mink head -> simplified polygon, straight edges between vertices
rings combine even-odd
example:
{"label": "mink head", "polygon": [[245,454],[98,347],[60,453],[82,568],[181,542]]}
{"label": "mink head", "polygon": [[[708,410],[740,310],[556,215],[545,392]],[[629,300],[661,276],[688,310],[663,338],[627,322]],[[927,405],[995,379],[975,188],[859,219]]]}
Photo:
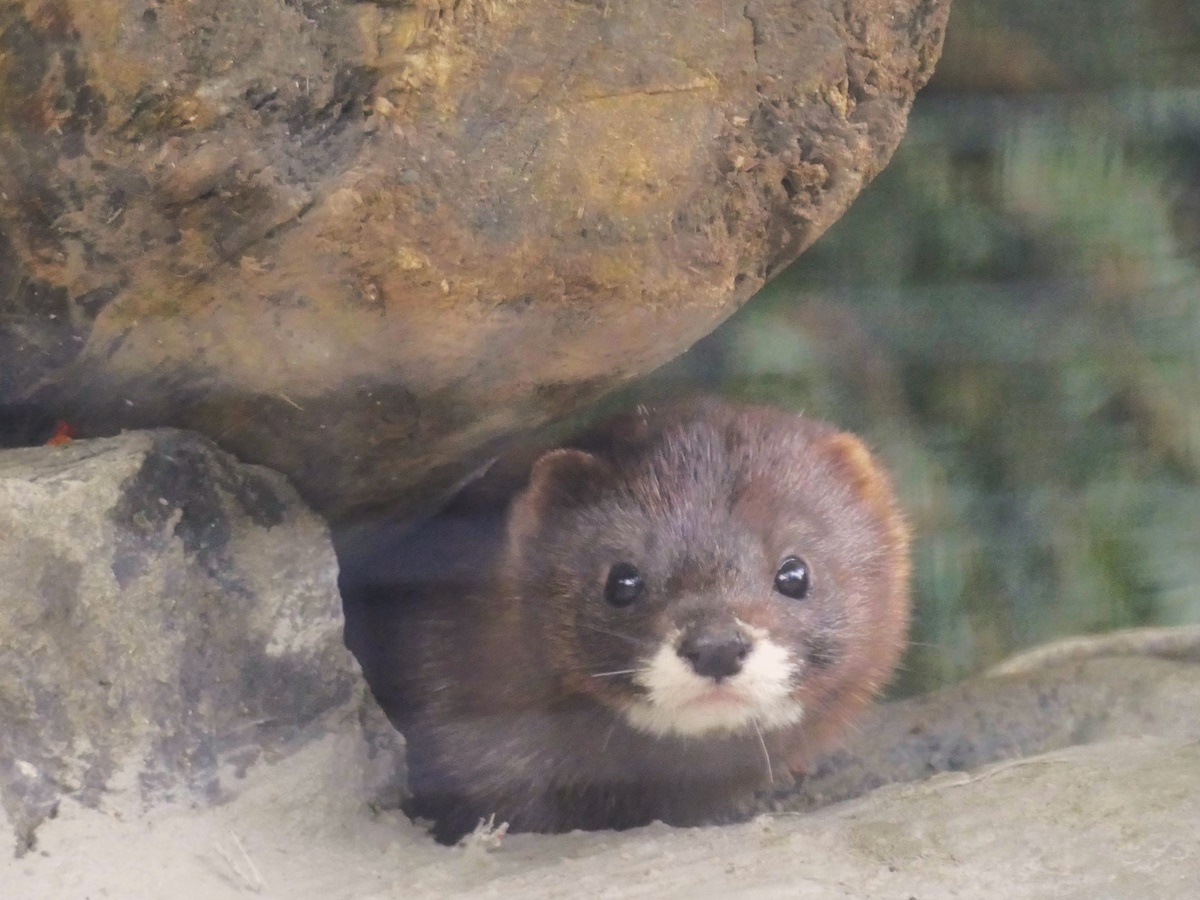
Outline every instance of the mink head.
{"label": "mink head", "polygon": [[759,730],[835,728],[867,702],[887,679],[904,644],[908,615],[907,534],[886,476],[855,437],[801,416],[764,408],[734,409],[712,401],[656,413],[646,410],[612,423],[594,447],[550,451],[535,463],[527,489],[515,500],[508,523],[508,573],[529,633],[537,635],[547,665],[568,694],[597,700],[638,730],[652,735],[697,736]]}

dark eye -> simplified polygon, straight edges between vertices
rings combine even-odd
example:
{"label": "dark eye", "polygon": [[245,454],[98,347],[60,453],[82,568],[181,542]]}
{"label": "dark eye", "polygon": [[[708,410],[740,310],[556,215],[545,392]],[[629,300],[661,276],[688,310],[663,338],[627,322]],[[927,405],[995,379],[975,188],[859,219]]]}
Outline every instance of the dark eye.
{"label": "dark eye", "polygon": [[795,599],[802,599],[806,597],[811,587],[811,575],[807,564],[797,556],[789,556],[782,563],[775,576],[774,585],[775,590],[787,597]]}
{"label": "dark eye", "polygon": [[636,567],[628,563],[620,562],[613,565],[609,572],[605,587],[605,598],[608,603],[616,607],[625,607],[636,601],[643,592],[644,584],[641,574]]}

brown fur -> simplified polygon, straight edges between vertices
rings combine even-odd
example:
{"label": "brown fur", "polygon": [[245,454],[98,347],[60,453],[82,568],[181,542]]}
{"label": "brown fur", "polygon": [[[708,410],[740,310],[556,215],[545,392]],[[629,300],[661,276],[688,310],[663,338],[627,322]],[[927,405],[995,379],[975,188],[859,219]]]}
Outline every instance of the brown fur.
{"label": "brown fur", "polygon": [[[706,400],[623,415],[580,439],[575,446],[542,454],[503,518],[450,550],[447,582],[393,586],[389,603],[375,603],[364,638],[376,651],[360,655],[377,696],[407,738],[414,814],[433,819],[439,840],[454,841],[491,813],[517,830],[547,831],[641,825],[656,819],[683,825],[725,819],[776,771],[807,767],[885,684],[904,646],[908,617],[908,535],[888,479],[858,439],[800,415]],[[628,676],[594,677],[631,667],[687,621],[735,614],[804,661],[788,688],[806,709],[801,722],[764,734],[738,732],[686,737],[648,735],[631,727],[621,713],[645,691]],[[645,577],[645,595],[627,608],[611,607],[602,596],[607,571],[617,561],[634,561]],[[813,571],[813,589],[804,600],[788,599],[772,589],[775,569],[788,553],[804,557]]]}

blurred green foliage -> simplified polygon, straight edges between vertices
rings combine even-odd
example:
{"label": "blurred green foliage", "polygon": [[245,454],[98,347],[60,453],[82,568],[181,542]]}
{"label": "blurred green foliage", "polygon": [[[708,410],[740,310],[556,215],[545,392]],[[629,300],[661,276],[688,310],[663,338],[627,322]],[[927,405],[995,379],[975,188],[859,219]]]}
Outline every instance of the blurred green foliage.
{"label": "blurred green foliage", "polygon": [[[699,388],[792,406],[862,433],[892,467],[917,536],[914,645],[896,690],[909,693],[955,680],[1025,646],[1067,634],[1200,620],[1200,4],[1170,0],[1074,0],[1066,2],[956,0],[943,76],[917,102],[906,139],[888,168],[817,245],[712,336],[633,391],[642,396]],[[977,59],[990,33],[1008,61]]]}

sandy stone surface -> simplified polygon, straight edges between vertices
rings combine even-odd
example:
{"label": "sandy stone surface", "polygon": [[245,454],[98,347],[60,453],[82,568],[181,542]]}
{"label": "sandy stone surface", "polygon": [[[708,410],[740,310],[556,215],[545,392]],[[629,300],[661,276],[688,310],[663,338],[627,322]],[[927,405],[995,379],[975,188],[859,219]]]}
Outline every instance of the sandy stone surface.
{"label": "sandy stone surface", "polygon": [[[476,838],[468,847],[442,848],[399,813],[372,811],[363,798],[378,795],[379,772],[355,726],[334,732],[280,762],[257,764],[231,790],[231,802],[201,810],[181,803],[147,810],[127,791],[92,809],[68,800],[40,829],[37,851],[0,860],[0,883],[18,900],[58,900],[65,897],[201,900],[265,897],[293,900],[381,900],[385,898],[558,897],[751,898],[1042,898],[1191,900],[1200,881],[1200,719],[1188,707],[1200,693],[1200,665],[1139,656],[1108,659],[1094,641],[1088,661],[1001,679],[989,675],[931,696],[880,707],[877,726],[867,725],[858,740],[916,727],[947,740],[972,730],[972,718],[995,720],[999,729],[1026,729],[1015,751],[1034,746],[1027,735],[1040,731],[1042,743],[1085,742],[920,779],[908,762],[913,746],[880,747],[874,765],[895,756],[902,764],[885,777],[909,777],[857,798],[807,812],[780,810],[734,826],[680,829],[658,825],[630,831]],[[1055,680],[1067,697],[1057,705],[1042,703]],[[998,752],[983,732],[975,741],[979,754]],[[1118,644],[1144,643],[1145,635],[1129,634]],[[928,767],[949,765],[931,753]]]}
{"label": "sandy stone surface", "polygon": [[26,900],[60,900],[65,897],[174,898],[188,900],[264,897],[312,900],[484,897],[556,898],[565,896],[690,898],[726,897],[976,898],[1193,898],[1200,875],[1200,743],[1141,738],[1076,748],[974,772],[939,776],[923,784],[888,787],[858,800],[809,814],[765,816],[740,826],[680,830],[657,826],[628,832],[506,837],[496,847],[439,848],[404,819],[369,816],[351,791],[355,749],[347,739],[329,738],[284,763],[255,771],[234,803],[198,812],[175,807],[140,816],[135,810],[98,811],[69,806],[43,829],[40,853],[0,862],[6,896]]}

